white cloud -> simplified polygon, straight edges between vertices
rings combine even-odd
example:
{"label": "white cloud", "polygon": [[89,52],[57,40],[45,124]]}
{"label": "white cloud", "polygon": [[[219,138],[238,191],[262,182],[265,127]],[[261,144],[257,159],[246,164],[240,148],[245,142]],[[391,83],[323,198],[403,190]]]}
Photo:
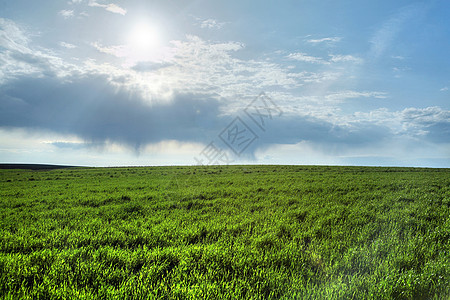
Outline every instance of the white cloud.
{"label": "white cloud", "polygon": [[337,55],[331,54],[329,55],[330,59],[328,60],[322,58],[309,55],[305,53],[299,52],[295,52],[297,53],[292,53],[287,56],[288,59],[291,59],[299,61],[313,63],[318,64],[322,64],[327,65],[333,63],[347,62],[358,63],[362,63],[364,59],[350,55]]}
{"label": "white cloud", "polygon": [[26,51],[28,48],[28,44],[29,40],[27,36],[23,34],[23,30],[11,20],[7,19],[0,18],[0,46],[4,48],[9,50],[22,51]]}
{"label": "white cloud", "polygon": [[127,53],[127,46],[125,45],[110,46],[106,47],[97,42],[91,43],[91,45],[99,51],[103,53],[115,56],[120,58],[121,57],[126,57]]}
{"label": "white cloud", "polygon": [[128,68],[122,69],[111,66],[107,67],[115,69],[114,73],[125,73],[137,71],[132,77],[140,83],[141,88],[166,93],[171,90],[182,91],[188,93],[194,93],[207,91],[216,93],[221,96],[237,99],[236,95],[257,95],[262,89],[271,88],[292,88],[300,86],[304,82],[312,80],[316,81],[321,80],[324,76],[313,73],[296,73],[276,63],[264,60],[242,60],[234,57],[233,53],[243,49],[246,45],[236,42],[213,42],[203,40],[196,36],[188,35],[185,40],[172,41],[169,47],[153,50],[161,55],[149,56],[141,60],[136,60],[132,52],[126,45],[104,46],[99,43],[91,44],[99,51],[123,59],[124,63]]}
{"label": "white cloud", "polygon": [[444,87],[439,90],[442,92],[447,91],[450,89],[448,87]]}
{"label": "white cloud", "polygon": [[303,72],[293,73],[289,73],[289,76],[297,79],[304,83],[328,83],[334,81],[339,78],[342,74],[338,72],[331,71],[319,72],[311,72],[301,71]]}
{"label": "white cloud", "polygon": [[74,11],[72,10],[62,10],[57,13],[62,16],[62,17],[66,19],[71,18],[74,16]]}
{"label": "white cloud", "polygon": [[327,38],[315,39],[311,39],[307,40],[307,42],[315,44],[327,42],[328,43],[334,43],[338,42],[343,38],[339,37],[325,37]]}
{"label": "white cloud", "polygon": [[418,137],[422,138],[427,135],[432,137],[441,136],[438,138],[442,141],[447,140],[449,143],[450,131],[450,111],[437,107],[428,107],[424,108],[406,108],[400,111],[391,111],[385,108],[374,110],[368,113],[358,112],[353,115],[355,120],[363,120],[390,128],[394,134],[399,136]]}
{"label": "white cloud", "polygon": [[361,63],[364,61],[361,58],[350,55],[330,55],[331,58],[330,59],[331,62],[348,62]]}
{"label": "white cloud", "polygon": [[251,95],[259,94],[260,90],[270,87],[290,88],[299,86],[301,79],[296,77],[295,72],[289,72],[282,66],[276,63],[265,60],[243,60],[233,57],[233,53],[242,49],[246,46],[241,43],[233,42],[211,42],[205,41],[195,36],[188,36],[186,41],[176,41],[172,42],[174,55],[173,60],[173,66],[160,71],[173,81],[175,79],[182,81],[184,86],[195,87],[207,87],[218,92],[223,96],[230,96],[238,94]]}
{"label": "white cloud", "polygon": [[37,76],[47,73],[53,73],[62,76],[71,70],[77,70],[78,68],[65,62],[47,49],[39,48],[37,49],[30,46],[30,41],[24,31],[11,20],[0,18],[0,46],[7,50],[0,52],[0,84],[9,80],[25,74],[33,74]]}
{"label": "white cloud", "polygon": [[348,90],[330,94],[326,96],[325,95],[325,99],[330,100],[334,102],[341,102],[347,99],[362,98],[375,98],[382,99],[387,98],[387,94],[384,92],[361,92]]}
{"label": "white cloud", "polygon": [[445,122],[450,123],[450,111],[441,109],[440,107],[428,107],[423,109],[419,108],[406,108],[401,112],[402,116],[402,120],[405,122],[418,123],[426,125],[432,124],[438,122]]}
{"label": "white cloud", "polygon": [[61,42],[58,44],[62,47],[69,49],[73,49],[77,47],[77,46],[74,45],[69,43],[63,42]]}
{"label": "white cloud", "polygon": [[213,19],[208,19],[201,21],[200,26],[202,28],[215,29],[219,29],[223,27],[226,23],[224,22],[218,22],[217,20]]}
{"label": "white cloud", "polygon": [[323,64],[329,64],[329,62],[318,57],[311,56],[301,52],[296,52],[298,53],[292,53],[287,56],[290,59],[306,62],[312,63]]}
{"label": "white cloud", "polygon": [[127,11],[124,9],[120,7],[115,4],[109,4],[106,6],[106,10],[111,12],[123,15],[125,15]]}
{"label": "white cloud", "polygon": [[103,8],[108,11],[114,13],[124,15],[128,12],[124,9],[115,4],[109,3],[111,4],[101,4],[95,1],[96,0],[91,0],[88,5],[92,7],[98,7]]}

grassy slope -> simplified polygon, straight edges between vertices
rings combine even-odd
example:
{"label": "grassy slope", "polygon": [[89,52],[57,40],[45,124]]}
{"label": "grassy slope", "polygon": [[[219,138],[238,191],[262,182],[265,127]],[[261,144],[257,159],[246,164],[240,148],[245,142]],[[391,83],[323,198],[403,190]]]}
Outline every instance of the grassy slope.
{"label": "grassy slope", "polygon": [[72,169],[46,171],[0,170],[0,295],[7,298],[26,297],[82,298],[99,297],[143,297],[167,299],[232,298],[246,299],[275,298],[381,298],[412,299],[445,297],[449,295],[450,265],[450,169],[272,166],[229,166],[225,167],[166,167],[144,168]]}

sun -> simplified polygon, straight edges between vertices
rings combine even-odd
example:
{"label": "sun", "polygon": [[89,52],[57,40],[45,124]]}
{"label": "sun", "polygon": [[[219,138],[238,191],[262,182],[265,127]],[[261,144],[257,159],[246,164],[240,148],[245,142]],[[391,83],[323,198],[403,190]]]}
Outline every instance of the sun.
{"label": "sun", "polygon": [[140,62],[160,62],[166,60],[172,53],[167,46],[167,40],[165,37],[165,32],[157,21],[149,18],[143,18],[130,23],[128,29],[123,31],[123,44],[120,46],[123,51],[125,59],[124,65],[129,66],[133,66]]}
{"label": "sun", "polygon": [[146,22],[139,22],[133,26],[128,35],[127,42],[130,48],[138,54],[143,54],[148,51],[150,52],[160,45],[160,38],[157,30],[155,26],[150,24]]}

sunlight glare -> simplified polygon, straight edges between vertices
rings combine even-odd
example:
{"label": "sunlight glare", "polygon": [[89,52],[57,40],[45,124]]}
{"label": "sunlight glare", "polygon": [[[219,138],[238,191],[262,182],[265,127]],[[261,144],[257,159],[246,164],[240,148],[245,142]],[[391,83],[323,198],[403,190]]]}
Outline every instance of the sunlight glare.
{"label": "sunlight glare", "polygon": [[159,45],[159,38],[158,33],[155,27],[145,22],[140,22],[134,26],[129,34],[128,39],[128,43],[131,48],[139,54],[143,54],[143,52],[151,51],[152,50]]}

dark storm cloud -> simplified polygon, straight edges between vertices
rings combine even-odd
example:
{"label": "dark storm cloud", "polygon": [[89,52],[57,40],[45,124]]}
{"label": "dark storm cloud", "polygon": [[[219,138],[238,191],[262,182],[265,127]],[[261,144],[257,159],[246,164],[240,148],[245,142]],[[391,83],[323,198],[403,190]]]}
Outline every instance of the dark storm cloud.
{"label": "dark storm cloud", "polygon": [[159,102],[151,105],[143,100],[138,94],[132,94],[122,89],[118,90],[110,85],[106,77],[102,76],[88,76],[68,81],[61,82],[56,78],[23,78],[12,82],[0,88],[1,97],[0,126],[34,128],[50,130],[55,132],[79,135],[86,140],[95,142],[109,140],[124,143],[136,147],[144,144],[168,139],[203,142],[219,129],[217,116],[219,112],[219,101],[202,95],[178,95],[169,103]]}
{"label": "dark storm cloud", "polygon": [[[259,148],[264,148],[274,144],[295,144],[304,141],[311,142],[328,151],[335,151],[344,150],[349,148],[360,147],[370,145],[378,145],[393,137],[392,131],[389,128],[364,122],[353,123],[346,126],[338,125],[316,118],[308,116],[298,116],[294,117],[284,117],[277,120],[273,120],[267,124],[266,132],[259,131],[255,129],[256,134],[261,138],[248,149],[252,152]],[[252,125],[251,120],[246,123]]]}
{"label": "dark storm cloud", "polygon": [[346,126],[336,124],[313,117],[305,116],[303,117],[287,117],[274,122],[272,126],[268,126],[268,132],[269,138],[272,143],[296,143],[303,140],[310,141],[317,143],[333,144],[362,145],[376,143],[392,135],[389,129],[384,127],[364,122],[352,123]]}
{"label": "dark storm cloud", "polygon": [[[209,143],[225,128],[234,116],[224,116],[221,112],[223,102],[214,97],[201,94],[176,94],[171,101],[153,101],[151,105],[137,93],[133,93],[112,85],[107,76],[91,75],[61,79],[55,76],[48,75],[40,78],[24,77],[10,81],[0,87],[0,126],[48,130],[57,133],[78,135],[91,145],[98,145],[106,141],[118,142],[137,148],[146,144],[169,140]],[[245,119],[248,125],[253,127],[259,138],[247,151],[251,153],[257,148],[272,144],[293,144],[303,141],[309,141],[330,149],[342,149],[346,147],[370,146],[385,143],[396,136],[388,127],[365,121],[354,122],[346,125],[337,125],[332,122],[309,116],[282,116],[267,123],[266,132],[260,131],[250,119]],[[426,138],[433,142],[448,142],[449,123],[442,111],[436,109],[431,111],[408,111],[405,118],[416,129],[421,126],[428,132]],[[81,147],[78,145],[58,144],[57,147]]]}

